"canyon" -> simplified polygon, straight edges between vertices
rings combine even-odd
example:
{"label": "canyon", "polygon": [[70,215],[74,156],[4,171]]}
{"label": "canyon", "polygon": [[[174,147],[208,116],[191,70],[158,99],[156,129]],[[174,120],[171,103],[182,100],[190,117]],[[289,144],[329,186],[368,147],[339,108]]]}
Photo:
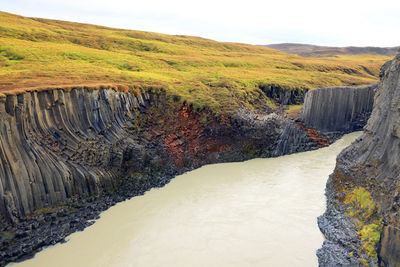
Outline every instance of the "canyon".
{"label": "canyon", "polygon": [[145,266],[172,266],[176,267],[231,266],[251,267],[276,266],[317,266],[318,262],[315,252],[321,245],[324,239],[315,220],[325,210],[324,192],[327,178],[333,170],[338,153],[358,137],[362,132],[355,132],[344,136],[329,146],[316,150],[272,158],[258,158],[242,162],[210,164],[178,176],[162,188],[153,188],[144,194],[119,203],[100,214],[100,219],[83,231],[74,233],[66,238],[67,242],[46,248],[31,259],[10,265],[9,267],[30,267],[49,266],[68,267],[73,266],[96,267]]}
{"label": "canyon", "polygon": [[[330,177],[327,188],[328,210],[318,221],[321,229],[327,239],[318,253],[320,266],[330,266],[332,262],[343,264],[360,264],[364,261],[373,266],[378,265],[378,254],[369,254],[364,251],[357,227],[346,214],[343,195],[360,186],[367,188],[379,205],[365,224],[378,217],[382,219],[382,238],[379,244],[379,261],[385,264],[398,261],[395,257],[398,250],[396,220],[396,212],[387,212],[397,195],[392,192],[392,183],[386,171],[395,176],[397,166],[396,158],[391,157],[391,163],[383,163],[385,159],[369,159],[364,154],[378,148],[380,155],[387,155],[385,149],[398,147],[392,143],[397,141],[397,119],[390,114],[397,112],[395,104],[388,104],[389,99],[396,102],[398,81],[397,58],[382,68],[381,83],[363,87],[320,88],[306,92],[300,120],[285,118],[284,114],[276,110],[266,108],[261,114],[242,109],[231,115],[216,114],[208,108],[194,108],[191,104],[167,95],[165,91],[155,88],[135,94],[108,88],[96,90],[86,87],[27,92],[16,95],[9,95],[0,99],[1,127],[0,131],[1,165],[0,174],[1,218],[1,265],[29,257],[43,247],[63,240],[67,235],[90,225],[100,212],[125,199],[142,194],[151,188],[164,186],[174,176],[210,163],[239,161],[259,157],[275,157],[324,147],[343,134],[363,127],[372,110],[373,96],[376,92],[374,110],[362,137],[355,144],[340,155],[334,174]],[[267,94],[279,101],[293,102],[302,97],[272,89]],[[379,185],[363,180],[373,175],[368,166],[375,166],[375,176],[379,165],[382,179],[379,190],[386,190],[381,195],[374,190]],[[358,174],[362,165],[363,178],[354,179],[350,170],[356,169]],[[391,145],[366,146],[376,144],[374,140],[389,141]],[[354,168],[351,160],[363,157]],[[360,147],[365,147],[361,156],[356,156]],[[378,131],[379,127],[385,127],[386,131]],[[380,138],[374,137],[378,133],[382,134]]]}
{"label": "canyon", "polygon": [[[336,134],[330,141],[326,136],[306,127],[301,121],[285,118],[284,114],[272,109],[266,109],[262,114],[243,109],[231,115],[218,115],[206,108],[196,109],[190,104],[169,96],[162,90],[155,88],[135,94],[111,89],[93,90],[89,88],[73,88],[69,90],[58,89],[9,95],[0,100],[1,128],[0,132],[1,154],[0,184],[2,233],[1,238],[1,264],[29,256],[43,247],[61,241],[70,233],[83,229],[106,208],[127,198],[142,194],[150,188],[163,186],[174,176],[210,163],[238,161],[259,157],[273,157],[305,151],[326,146],[340,135]],[[268,92],[279,101],[281,95],[274,91]],[[355,104],[348,101],[349,109]]]}
{"label": "canyon", "polygon": [[[0,87],[0,266],[27,259],[45,247],[64,242],[66,237],[93,224],[101,212],[120,202],[143,194],[153,188],[163,187],[174,177],[208,164],[242,161],[257,158],[272,158],[326,147],[346,133],[363,129],[363,134],[349,147],[339,154],[333,174],[329,177],[326,189],[327,209],[318,219],[318,225],[326,240],[317,253],[319,266],[400,266],[399,198],[400,77],[400,54],[384,64],[379,75],[379,68],[394,52],[395,48],[386,49],[370,48],[361,49],[344,48],[339,51],[311,46],[286,47],[294,53],[305,48],[306,56],[290,55],[270,48],[232,43],[223,43],[196,37],[171,35],[116,29],[93,25],[26,17],[0,12]],[[293,109],[299,110],[304,104],[299,117],[291,116]],[[372,51],[373,55],[359,54],[363,51]]]}
{"label": "canyon", "polygon": [[315,133],[307,132],[293,121],[271,111],[262,115],[243,110],[231,116],[217,115],[208,109],[195,110],[192,105],[169,97],[161,90],[142,92],[136,95],[116,91],[111,89],[93,90],[86,88],[76,88],[69,91],[59,89],[37,92],[27,92],[17,95],[10,95],[0,100],[1,128],[0,132],[1,154],[0,184],[1,208],[1,264],[29,255],[47,245],[60,241],[70,233],[89,225],[88,220],[98,217],[99,212],[116,203],[129,197],[142,194],[150,188],[162,186],[176,175],[209,163],[237,161],[258,157],[269,157],[304,151],[328,145],[327,139]]}
{"label": "canyon", "polygon": [[0,183],[2,234],[1,264],[28,257],[43,247],[63,240],[67,235],[90,225],[100,212],[125,199],[142,194],[150,188],[163,186],[174,176],[210,163],[238,161],[259,157],[272,157],[306,151],[326,146],[344,133],[361,129],[371,113],[374,93],[384,82],[364,87],[321,88],[309,91],[302,95],[298,92],[287,94],[279,88],[262,89],[271,97],[286,104],[295,103],[304,96],[304,106],[300,120],[289,119],[277,110],[265,109],[263,113],[256,113],[243,109],[231,115],[219,115],[206,108],[196,110],[191,104],[167,95],[165,91],[155,88],[135,94],[111,89],[94,90],[87,87],[26,92],[18,95],[10,95],[0,99],[1,128],[0,133],[2,169]]}

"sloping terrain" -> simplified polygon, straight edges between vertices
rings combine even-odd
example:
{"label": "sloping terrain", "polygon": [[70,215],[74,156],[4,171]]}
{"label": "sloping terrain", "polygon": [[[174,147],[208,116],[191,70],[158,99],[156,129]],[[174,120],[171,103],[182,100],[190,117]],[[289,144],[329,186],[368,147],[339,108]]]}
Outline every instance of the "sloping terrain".
{"label": "sloping terrain", "polygon": [[137,31],[116,29],[99,26],[61,21],[24,17],[0,12],[0,91],[4,94],[12,94],[32,89],[54,87],[72,87],[83,86],[98,87],[111,84],[123,90],[137,89],[153,87],[165,89],[169,95],[188,101],[198,107],[208,106],[217,112],[236,110],[240,105],[252,109],[260,105],[260,98],[265,98],[262,102],[272,106],[266,99],[264,93],[268,88],[277,87],[287,90],[295,89],[300,90],[331,86],[367,84],[377,80],[380,66],[390,58],[381,55],[339,56],[324,59],[304,58],[297,55],[292,55],[268,48],[243,44],[218,42],[197,37],[177,36]]}
{"label": "sloping terrain", "polygon": [[396,52],[400,47],[357,47],[353,46],[345,47],[333,47],[312,45],[308,44],[286,43],[279,44],[275,44],[265,45],[267,47],[279,50],[288,53],[293,54],[297,54],[303,56],[323,56],[346,55],[356,55],[369,54],[391,56],[395,56]]}

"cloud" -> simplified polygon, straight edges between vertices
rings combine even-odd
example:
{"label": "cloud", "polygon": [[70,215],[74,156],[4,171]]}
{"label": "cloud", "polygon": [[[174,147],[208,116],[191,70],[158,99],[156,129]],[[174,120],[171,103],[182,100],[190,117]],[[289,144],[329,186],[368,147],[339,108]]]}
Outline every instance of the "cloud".
{"label": "cloud", "polygon": [[253,0],[240,1],[214,0],[192,1],[170,0],[166,1],[86,0],[73,1],[57,0],[2,0],[3,10],[23,15],[51,18],[91,23],[115,27],[175,34],[195,35],[222,41],[243,42],[257,44],[276,42],[294,42],[341,46],[351,45],[368,46],[393,46],[400,45],[400,35],[396,34],[400,26],[400,2],[390,0],[375,1],[341,0],[331,1],[309,0],[298,1],[284,0],[265,1]]}

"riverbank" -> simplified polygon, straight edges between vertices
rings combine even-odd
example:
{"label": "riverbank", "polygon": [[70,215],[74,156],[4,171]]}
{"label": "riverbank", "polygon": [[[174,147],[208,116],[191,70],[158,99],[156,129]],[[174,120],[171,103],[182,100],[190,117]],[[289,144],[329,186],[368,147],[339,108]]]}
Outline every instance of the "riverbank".
{"label": "riverbank", "polygon": [[57,89],[49,91],[23,93],[17,96],[10,96],[0,101],[0,122],[8,127],[0,129],[4,168],[0,172],[2,177],[0,191],[4,204],[1,211],[1,264],[32,255],[43,247],[61,241],[70,233],[84,228],[89,225],[87,221],[97,217],[100,212],[112,205],[127,198],[141,194],[150,188],[163,186],[174,176],[210,163],[238,161],[259,157],[271,157],[315,149],[328,144],[327,139],[287,118],[266,107],[262,112],[257,114],[245,109],[240,110],[232,115],[217,115],[207,109],[196,109],[190,104],[180,102],[161,91],[148,91],[137,95],[115,91],[111,89],[91,90],[81,88],[68,91]]}
{"label": "riverbank", "polygon": [[244,162],[215,164],[208,165],[176,177],[165,187],[148,191],[144,195],[122,202],[100,214],[100,218],[91,227],[67,237],[67,243],[54,246],[37,254],[34,259],[15,265],[15,267],[42,266],[97,266],[202,266],[317,266],[315,251],[320,245],[323,239],[316,224],[316,218],[324,209],[324,190],[327,176],[332,172],[337,154],[361,133],[353,133],[344,137],[328,147],[312,151],[274,158],[249,160]]}

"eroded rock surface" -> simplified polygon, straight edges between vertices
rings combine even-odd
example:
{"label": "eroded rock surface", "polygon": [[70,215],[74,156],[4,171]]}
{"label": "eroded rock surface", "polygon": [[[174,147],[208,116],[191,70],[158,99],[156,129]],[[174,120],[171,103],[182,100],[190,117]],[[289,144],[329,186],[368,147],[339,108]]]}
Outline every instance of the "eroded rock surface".
{"label": "eroded rock surface", "polygon": [[400,61],[400,55],[397,55],[393,60],[388,62],[382,67],[381,80],[376,91],[373,111],[362,136],[338,156],[336,168],[328,181],[327,188],[328,205],[325,214],[319,218],[319,226],[327,238],[322,247],[317,253],[321,266],[356,266],[360,265],[381,266],[400,266],[400,181]]}
{"label": "eroded rock surface", "polygon": [[365,87],[332,87],[315,89],[307,92],[304,99],[304,105],[301,116],[306,125],[312,128],[325,132],[345,132],[345,133],[361,129],[367,122],[372,111],[374,95],[374,91],[376,90],[377,84],[372,84]]}
{"label": "eroded rock surface", "polygon": [[164,186],[173,176],[209,163],[236,161],[258,157],[268,157],[309,150],[321,146],[309,133],[292,121],[274,113],[258,114],[243,110],[231,115],[216,115],[208,109],[194,110],[191,105],[167,97],[163,91],[148,91],[137,95],[111,90],[91,90],[78,88],[67,92],[59,89],[39,92],[29,92],[0,99],[0,265],[26,257],[43,247],[61,241],[66,235],[89,226],[88,220],[96,218],[101,211],[119,201],[140,194],[153,187]]}

